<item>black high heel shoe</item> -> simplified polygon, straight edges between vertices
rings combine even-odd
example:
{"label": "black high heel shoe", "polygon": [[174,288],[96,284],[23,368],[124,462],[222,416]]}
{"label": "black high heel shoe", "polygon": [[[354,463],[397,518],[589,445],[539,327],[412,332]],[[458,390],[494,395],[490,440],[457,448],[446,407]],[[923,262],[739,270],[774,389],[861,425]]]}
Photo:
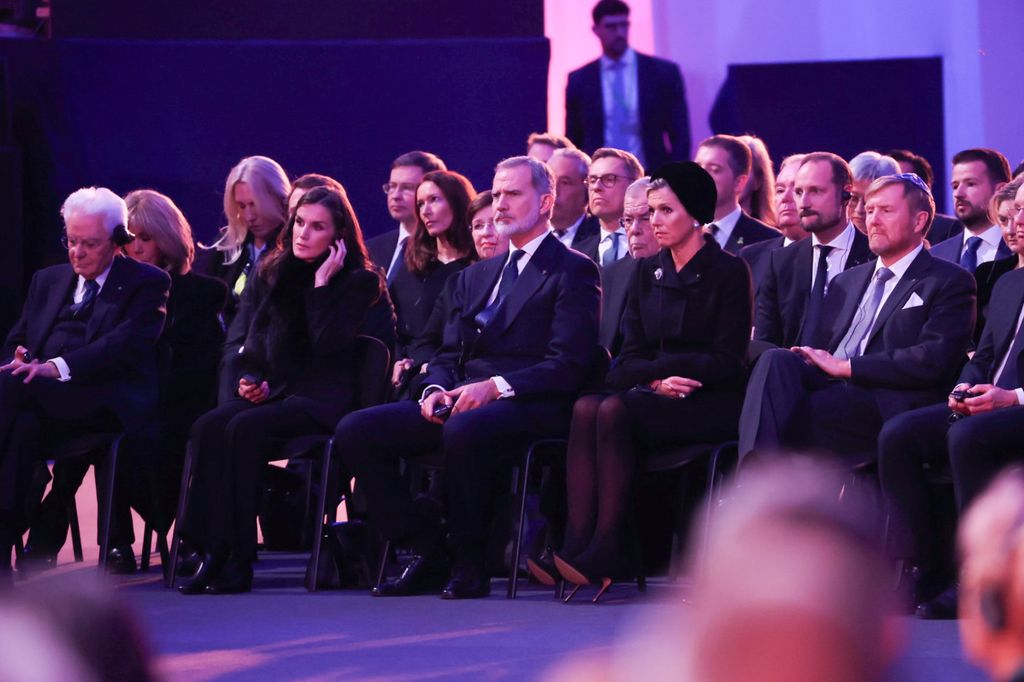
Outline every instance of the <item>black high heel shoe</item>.
{"label": "black high heel shoe", "polygon": [[[613,580],[610,576],[611,571],[600,570],[596,567],[592,568],[577,560],[572,563],[561,557],[558,553],[553,553],[554,563],[560,575],[567,581],[576,585],[562,603],[568,603],[583,585],[600,585],[598,592],[592,599],[592,603],[597,603],[600,599],[611,587]],[[608,575],[600,575],[604,573]]]}
{"label": "black high heel shoe", "polygon": [[201,594],[205,592],[207,586],[220,575],[224,567],[226,559],[225,555],[217,555],[209,553],[205,553],[193,578],[178,587],[180,594],[189,595]]}

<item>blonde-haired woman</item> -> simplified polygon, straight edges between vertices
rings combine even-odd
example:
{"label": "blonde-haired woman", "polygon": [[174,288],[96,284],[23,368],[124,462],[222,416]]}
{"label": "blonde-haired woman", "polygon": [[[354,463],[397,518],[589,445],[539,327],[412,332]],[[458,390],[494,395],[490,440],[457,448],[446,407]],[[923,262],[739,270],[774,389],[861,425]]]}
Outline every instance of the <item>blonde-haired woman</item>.
{"label": "blonde-haired woman", "polygon": [[261,257],[273,243],[287,219],[287,200],[290,184],[282,167],[274,160],[264,156],[250,156],[241,160],[229,173],[225,184],[224,208],[227,224],[220,231],[218,239],[210,247],[200,246],[208,251],[199,270],[223,280],[232,294],[224,313],[225,321],[229,324],[235,313],[238,300]]}
{"label": "blonde-haired woman", "polygon": [[152,520],[167,526],[176,503],[181,468],[188,432],[194,420],[213,407],[215,402],[218,365],[224,334],[220,318],[227,296],[227,287],[220,280],[191,271],[195,251],[191,227],[185,217],[170,198],[156,191],[143,189],[131,192],[125,198],[128,210],[127,226],[137,237],[123,249],[129,257],[165,270],[170,274],[172,283],[167,305],[167,315],[161,339],[171,350],[171,365],[161,407],[161,460],[157,466],[160,489],[160,518]]}

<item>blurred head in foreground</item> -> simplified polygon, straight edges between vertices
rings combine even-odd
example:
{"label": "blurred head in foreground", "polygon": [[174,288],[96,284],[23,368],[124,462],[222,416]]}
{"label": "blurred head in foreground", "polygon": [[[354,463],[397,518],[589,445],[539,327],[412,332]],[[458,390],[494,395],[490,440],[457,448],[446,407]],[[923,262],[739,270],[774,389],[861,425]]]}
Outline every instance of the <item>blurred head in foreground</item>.
{"label": "blurred head in foreground", "polygon": [[1008,680],[1024,669],[1024,541],[1024,472],[1017,467],[1001,474],[985,493],[970,506],[962,521],[959,532],[959,543],[962,560],[959,608],[962,642],[968,657],[996,680]]}

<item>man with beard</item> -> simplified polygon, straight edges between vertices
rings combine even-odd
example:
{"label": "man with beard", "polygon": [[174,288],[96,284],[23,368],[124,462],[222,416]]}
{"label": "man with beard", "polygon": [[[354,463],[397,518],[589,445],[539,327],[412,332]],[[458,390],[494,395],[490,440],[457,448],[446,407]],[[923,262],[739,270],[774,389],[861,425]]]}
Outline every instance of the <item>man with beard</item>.
{"label": "man with beard", "polygon": [[771,253],[765,277],[757,295],[755,319],[755,340],[785,348],[797,345],[820,347],[823,340],[816,337],[817,329],[829,283],[842,271],[866,262],[872,258],[867,239],[847,221],[846,206],[850,198],[852,174],[847,163],[837,155],[827,152],[814,152],[804,156],[797,167],[793,190],[801,226],[812,238]]}
{"label": "man with beard", "polygon": [[809,233],[802,227],[794,193],[796,173],[804,156],[803,154],[793,154],[782,161],[774,189],[778,222],[777,227],[782,232],[780,236],[744,247],[740,252],[740,257],[746,261],[751,270],[752,282],[756,292],[766,276],[771,254],[775,250],[786,247],[807,237]]}
{"label": "man with beard", "polygon": [[480,261],[461,272],[450,294],[450,311],[439,350],[429,363],[419,403],[409,400],[355,412],[342,419],[335,433],[341,457],[367,495],[369,521],[390,541],[410,551],[400,576],[374,589],[374,596],[408,595],[437,590],[448,577],[439,509],[432,504],[410,498],[408,483],[399,475],[399,460],[441,452],[446,474],[449,529],[456,554],[454,568],[441,596],[450,599],[485,597],[491,588],[484,561],[496,488],[506,483],[511,462],[532,440],[566,436],[574,400],[596,356],[600,292],[598,268],[584,256],[565,247],[549,230],[548,222],[554,199],[551,169],[537,159],[522,156],[506,159],[497,165],[492,188],[495,225],[512,242],[508,256]]}
{"label": "man with beard", "polygon": [[959,264],[973,274],[979,264],[1013,255],[1002,239],[1000,228],[992,224],[989,212],[989,204],[994,193],[1011,180],[1009,164],[1005,156],[995,150],[984,148],[972,148],[960,152],[953,157],[952,185],[955,213],[966,228],[962,233],[933,246],[931,255]]}

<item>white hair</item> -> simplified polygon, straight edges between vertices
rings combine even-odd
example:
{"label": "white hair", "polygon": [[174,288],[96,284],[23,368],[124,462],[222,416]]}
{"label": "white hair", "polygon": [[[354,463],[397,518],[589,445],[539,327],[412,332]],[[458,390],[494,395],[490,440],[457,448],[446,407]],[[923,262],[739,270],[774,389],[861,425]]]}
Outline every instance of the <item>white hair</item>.
{"label": "white hair", "polygon": [[642,176],[630,184],[626,189],[626,193],[627,195],[633,192],[637,192],[642,191],[646,194],[647,191],[651,189],[653,182],[649,176]]}
{"label": "white hair", "polygon": [[572,148],[561,148],[555,150],[548,162],[549,163],[556,158],[566,158],[575,161],[577,165],[580,177],[586,177],[589,171],[589,167],[592,162],[590,156],[578,149]]}
{"label": "white hair", "polygon": [[102,223],[108,234],[112,235],[117,225],[127,225],[127,205],[123,199],[110,190],[104,187],[87,187],[78,190],[69,195],[63,204],[60,211],[65,224],[74,216],[98,216],[102,218]]}
{"label": "white hair", "polygon": [[855,180],[874,180],[880,177],[899,174],[901,170],[897,161],[891,157],[872,151],[865,151],[855,156],[849,163],[853,176]]}

